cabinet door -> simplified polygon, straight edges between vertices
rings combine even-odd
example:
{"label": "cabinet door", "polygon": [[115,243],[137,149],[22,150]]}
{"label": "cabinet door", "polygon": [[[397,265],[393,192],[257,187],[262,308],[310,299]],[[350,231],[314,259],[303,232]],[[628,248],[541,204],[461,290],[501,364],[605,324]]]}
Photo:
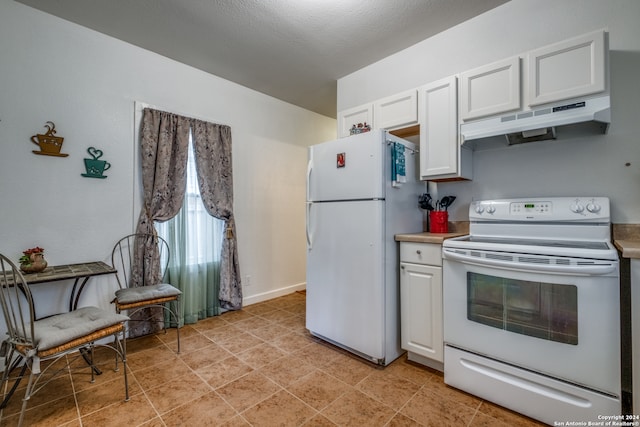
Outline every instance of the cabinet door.
{"label": "cabinet door", "polygon": [[401,267],[401,277],[400,281],[401,293],[401,336],[402,348],[406,350],[442,363],[443,359],[442,286],[442,267],[436,267],[402,262]]}
{"label": "cabinet door", "polygon": [[458,171],[458,156],[457,105],[456,76],[448,78],[423,86],[420,93],[420,103],[421,107],[420,116],[420,175],[423,180],[439,176],[455,176]]}
{"label": "cabinet door", "polygon": [[600,92],[606,89],[605,77],[606,71],[605,54],[605,31],[598,31],[528,52],[529,80],[529,105],[533,106]]}
{"label": "cabinet door", "polygon": [[520,108],[520,57],[514,57],[465,72],[460,74],[460,115],[462,120],[468,120],[515,110]]}
{"label": "cabinet door", "polygon": [[404,127],[418,123],[417,89],[408,91],[379,100],[374,103],[374,112],[376,120],[376,128],[391,129]]}
{"label": "cabinet door", "polygon": [[373,108],[372,104],[367,104],[362,106],[356,107],[342,111],[338,113],[338,137],[345,137],[350,135],[350,130],[353,125],[357,125],[360,123],[365,123],[370,125],[372,129],[374,128],[373,123]]}

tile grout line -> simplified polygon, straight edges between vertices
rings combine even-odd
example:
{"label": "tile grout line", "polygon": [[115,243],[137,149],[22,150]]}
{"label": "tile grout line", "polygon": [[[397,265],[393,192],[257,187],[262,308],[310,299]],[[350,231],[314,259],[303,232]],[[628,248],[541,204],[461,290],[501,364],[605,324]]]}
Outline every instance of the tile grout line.
{"label": "tile grout line", "polygon": [[482,404],[482,401],[480,401],[477,406],[475,410],[468,423],[467,422],[467,427],[469,427],[471,426],[479,411]]}
{"label": "tile grout line", "polygon": [[82,418],[80,411],[76,388],[70,368],[68,365],[68,355],[64,355],[67,362],[67,366],[69,370],[68,375],[69,373],[69,378],[71,382],[72,391],[77,414],[78,416],[78,420],[80,427],[83,427],[83,423]]}

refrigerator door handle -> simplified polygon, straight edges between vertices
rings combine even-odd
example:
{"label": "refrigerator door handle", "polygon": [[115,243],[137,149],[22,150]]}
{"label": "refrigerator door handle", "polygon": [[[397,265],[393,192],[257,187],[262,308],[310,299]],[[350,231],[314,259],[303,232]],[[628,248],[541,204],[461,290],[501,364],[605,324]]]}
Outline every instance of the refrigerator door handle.
{"label": "refrigerator door handle", "polygon": [[308,248],[308,250],[312,250],[312,241],[310,229],[311,215],[312,204],[311,202],[307,202],[307,210],[306,231],[306,236]]}
{"label": "refrigerator door handle", "polygon": [[307,170],[306,189],[307,211],[306,220],[306,235],[308,250],[312,249],[312,240],[310,228],[312,202],[310,201],[311,191],[310,187],[311,185],[311,176],[313,168],[313,164],[312,159],[309,159],[308,164]]}
{"label": "refrigerator door handle", "polygon": [[308,163],[306,181],[306,200],[310,202],[310,195],[311,175],[313,168],[312,160],[309,160]]}

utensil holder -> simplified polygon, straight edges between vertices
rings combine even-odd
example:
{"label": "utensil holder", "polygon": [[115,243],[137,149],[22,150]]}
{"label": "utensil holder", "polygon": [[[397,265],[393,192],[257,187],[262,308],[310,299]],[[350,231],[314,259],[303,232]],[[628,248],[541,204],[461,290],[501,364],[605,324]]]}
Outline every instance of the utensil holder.
{"label": "utensil holder", "polygon": [[430,233],[448,233],[448,211],[429,211]]}

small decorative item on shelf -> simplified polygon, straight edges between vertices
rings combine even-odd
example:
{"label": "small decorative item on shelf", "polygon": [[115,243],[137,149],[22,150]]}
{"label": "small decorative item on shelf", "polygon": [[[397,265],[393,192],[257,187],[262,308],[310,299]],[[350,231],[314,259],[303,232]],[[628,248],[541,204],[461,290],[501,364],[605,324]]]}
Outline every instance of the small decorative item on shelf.
{"label": "small decorative item on shelf", "polygon": [[86,171],[86,173],[80,174],[84,177],[93,178],[105,178],[108,177],[102,174],[110,168],[111,164],[103,160],[99,160],[100,157],[102,157],[103,153],[102,151],[93,147],[89,147],[87,151],[92,157],[92,159],[85,158],[84,160]]}
{"label": "small decorative item on shelf", "polygon": [[36,134],[31,137],[32,142],[40,147],[40,151],[33,150],[32,152],[36,154],[60,157],[66,157],[69,155],[60,152],[64,139],[63,137],[55,136],[56,132],[54,122],[48,121],[44,126],[49,130],[44,134]]}
{"label": "small decorative item on shelf", "polygon": [[20,268],[23,272],[28,273],[35,273],[43,271],[47,266],[47,261],[45,260],[43,255],[44,249],[40,247],[36,247],[23,251],[23,255],[19,259],[20,264]]}
{"label": "small decorative item on shelf", "polygon": [[371,126],[365,122],[363,123],[354,124],[350,130],[350,135],[353,135],[362,133],[367,132],[371,130]]}

